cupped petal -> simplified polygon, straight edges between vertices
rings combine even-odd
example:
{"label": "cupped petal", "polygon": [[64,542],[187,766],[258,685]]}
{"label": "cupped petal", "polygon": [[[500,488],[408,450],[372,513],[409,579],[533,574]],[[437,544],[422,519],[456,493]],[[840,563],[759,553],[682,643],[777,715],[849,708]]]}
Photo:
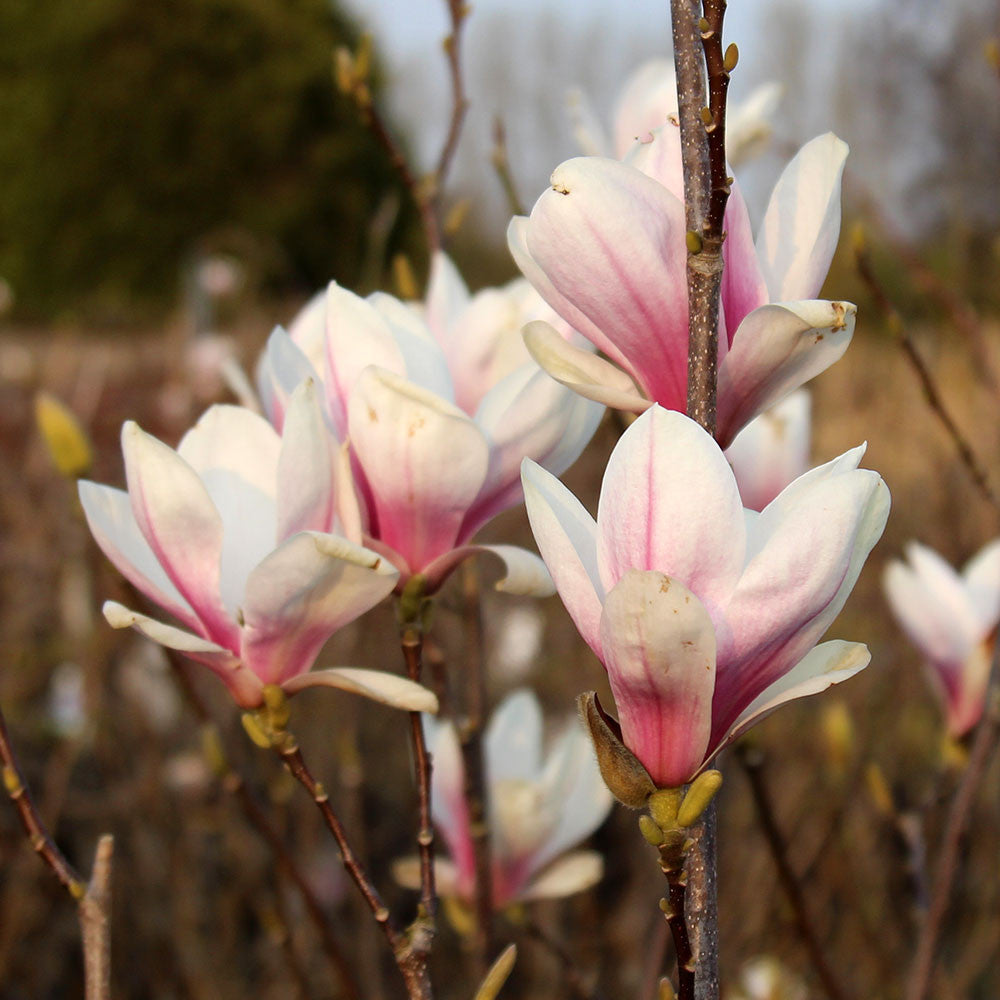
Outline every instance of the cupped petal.
{"label": "cupped petal", "polygon": [[277,522],[276,541],[280,543],[299,531],[310,530],[328,532],[334,527],[336,488],[332,449],[339,447],[328,428],[321,411],[315,382],[308,378],[294,392],[290,398],[275,471],[277,482]]}
{"label": "cupped petal", "polygon": [[558,593],[581,635],[597,655],[601,656],[600,633],[601,608],[604,596],[597,560],[597,525],[573,494],[557,479],[528,458],[522,464],[522,480],[528,517],[538,548],[555,584]]}
{"label": "cupped petal", "polygon": [[[325,364],[325,347],[327,304],[327,289],[324,288],[315,293],[296,315],[288,327],[288,335],[306,358],[313,369],[317,372],[322,372]],[[292,388],[301,381],[301,377],[292,382]]]}
{"label": "cupped petal", "polygon": [[542,761],[543,716],[538,700],[532,691],[523,687],[507,695],[493,713],[484,735],[484,751],[488,780],[491,785],[501,781],[519,781],[535,783],[541,775]]}
{"label": "cupped petal", "polygon": [[552,378],[583,397],[616,409],[637,413],[644,412],[651,404],[651,400],[644,398],[632,378],[619,368],[595,354],[569,343],[549,324],[543,321],[532,321],[523,328],[524,342],[533,359]]}
{"label": "cupped petal", "polygon": [[377,515],[379,540],[401,554],[415,573],[438,557],[457,545],[463,521],[486,479],[490,453],[483,434],[471,419],[448,402],[387,371],[371,368],[360,377],[350,402],[350,440],[370,488]]}
{"label": "cupped petal", "polygon": [[768,687],[745,708],[712,751],[712,757],[775,709],[790,701],[816,694],[857,674],[869,664],[871,657],[867,645],[841,640],[831,640],[816,646],[790,670]]}
{"label": "cupped petal", "polygon": [[451,342],[451,335],[454,324],[469,304],[470,294],[457,268],[448,255],[439,249],[432,254],[430,270],[425,298],[426,318],[427,324],[439,344],[446,352]]}
{"label": "cupped petal", "polygon": [[399,573],[384,559],[337,536],[304,531],[288,539],[261,562],[248,576],[242,608],[243,626],[241,631],[243,662],[265,683],[284,684],[291,678],[310,669],[320,649],[332,633],[374,606],[392,591]]}
{"label": "cupped petal", "polygon": [[552,596],[557,590],[543,561],[535,554],[516,546],[471,544],[460,546],[447,552],[426,566],[422,572],[426,578],[428,593],[434,593],[461,562],[468,558],[479,555],[490,555],[499,560],[504,567],[505,575],[493,585],[497,591],[520,596],[543,597]]}
{"label": "cupped petal", "polygon": [[[672,193],[637,169],[614,160],[599,158],[578,158],[565,162],[552,173],[551,186],[535,203],[527,231],[527,249],[554,288],[591,322],[580,328],[569,314],[562,316],[615,361],[627,360],[627,368],[637,376],[650,397],[673,409],[683,409],[686,402],[688,333],[684,206]],[[559,312],[558,303],[549,302]]]}
{"label": "cupped petal", "polygon": [[603,875],[604,863],[602,855],[595,851],[577,851],[566,855],[554,862],[530,881],[528,885],[517,894],[516,898],[521,901],[562,898],[584,891],[599,882]]}
{"label": "cupped petal", "polygon": [[[679,123],[675,115],[670,121],[667,115],[650,127],[637,133],[632,146],[623,157],[625,163],[634,167],[661,184],[682,203],[684,198],[684,184]],[[676,91],[673,110],[676,114]]]}
{"label": "cupped petal", "polygon": [[132,628],[151,640],[167,648],[175,650],[213,670],[226,684],[238,704],[246,708],[257,707],[261,702],[262,684],[231,651],[199,636],[160,622],[145,615],[131,610],[116,602],[106,601],[101,609],[109,625],[115,629]]}
{"label": "cupped petal", "polygon": [[269,338],[257,370],[257,384],[265,412],[275,428],[281,433],[289,398],[296,387],[309,378],[319,381],[319,372],[323,370],[322,353],[320,353],[320,368],[316,368],[307,356],[281,326],[275,328]]}
{"label": "cupped petal", "polygon": [[433,692],[421,685],[406,678],[385,672],[361,668],[337,667],[303,673],[290,678],[281,685],[287,694],[294,694],[310,687],[330,687],[356,694],[392,707],[408,711],[434,713],[438,712],[438,699]]}
{"label": "cupped petal", "polygon": [[221,568],[223,549],[223,521],[204,484],[192,467],[170,448],[144,432],[131,420],[123,426],[122,441],[128,490],[136,522],[158,562],[197,616],[207,634],[220,644],[233,650],[238,649],[238,630],[220,596]]}
{"label": "cupped petal", "polygon": [[854,332],[856,307],[848,302],[802,301],[769,304],[756,309],[745,318],[735,333],[730,350],[719,366],[718,397],[718,440],[723,447],[728,447],[737,433],[756,415],[771,406],[836,362],[847,349]]}
{"label": "cupped petal", "polygon": [[771,300],[766,282],[759,266],[748,210],[738,184],[734,182],[727,202],[724,219],[725,239],[723,245],[724,266],[721,289],[721,303],[727,340],[726,348],[731,345],[735,332],[746,316]]}
{"label": "cupped petal", "polygon": [[603,587],[610,590],[628,570],[661,570],[682,583],[713,609],[727,601],[739,577],[744,558],[745,532],[743,510],[734,476],[720,448],[699,425],[682,414],[655,406],[638,418],[623,435],[610,458],[603,481],[598,514],[598,556]]}
{"label": "cupped petal", "polygon": [[659,788],[675,788],[688,781],[704,760],[712,729],[712,701],[716,672],[716,641],[713,623],[703,603],[677,580],[660,572],[631,570],[623,575],[605,599],[600,629],[604,661],[617,706],[624,744],[643,764]]}
{"label": "cupped petal", "polygon": [[961,573],[975,613],[984,629],[989,631],[995,628],[1000,618],[1000,538],[985,545],[967,564]]}
{"label": "cupped petal", "polygon": [[813,298],[818,294],[826,277],[838,241],[841,218],[841,182],[849,146],[832,133],[826,133],[806,143],[784,170],[772,193],[757,240],[757,252],[772,302]]}
{"label": "cupped petal", "polygon": [[201,628],[198,618],[160,565],[136,522],[128,495],[125,491],[84,480],[78,482],[79,497],[91,532],[99,547],[124,577],[151,600],[190,628],[197,630]]}

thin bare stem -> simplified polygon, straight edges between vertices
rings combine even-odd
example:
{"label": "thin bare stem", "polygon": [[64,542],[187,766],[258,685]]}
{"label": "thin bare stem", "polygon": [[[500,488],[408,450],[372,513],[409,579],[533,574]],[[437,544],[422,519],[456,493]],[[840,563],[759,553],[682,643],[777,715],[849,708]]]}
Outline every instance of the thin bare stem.
{"label": "thin bare stem", "polygon": [[718,961],[719,944],[717,890],[717,807],[714,800],[704,812],[700,821],[690,832],[695,843],[689,852],[686,866],[687,880],[687,895],[685,913],[695,964],[694,1000],[718,1000],[720,989]]}
{"label": "thin bare stem", "polygon": [[696,1000],[696,965],[686,917],[687,903],[687,883],[682,856],[675,852],[661,850],[661,869],[666,877],[668,885],[668,896],[660,902],[674,942],[677,963],[678,985],[677,1000]]}
{"label": "thin bare stem", "polygon": [[111,993],[111,905],[112,895],[111,882],[114,840],[110,834],[104,834],[99,839],[95,855],[90,882],[83,897],[79,903],[78,911],[83,948],[85,991],[86,1000],[109,1000]]}
{"label": "thin bare stem", "polygon": [[912,340],[906,332],[901,316],[874,272],[868,250],[862,246],[855,246],[855,259],[858,272],[882,312],[890,331],[895,337],[920,382],[926,401],[951,439],[959,457],[982,496],[992,505],[1000,511],[1000,500],[990,484],[989,477],[978,457],[947,408],[931,373]]}
{"label": "thin bare stem", "polygon": [[1000,733],[1000,639],[995,645],[985,711],[976,729],[967,765],[949,811],[927,915],[920,932],[905,996],[907,1000],[924,1000],[930,989],[938,940],[951,897],[962,841],[983,775]]}
{"label": "thin bare stem", "polygon": [[779,880],[794,913],[797,929],[825,993],[832,1000],[845,1000],[846,994],[836,979],[827,961],[808,910],[801,885],[790,863],[784,838],[779,828],[763,772],[764,758],[762,752],[741,746],[736,753],[748,779],[759,823],[778,872]]}
{"label": "thin bare stem", "polygon": [[493,127],[493,147],[491,155],[491,161],[502,186],[506,197],[509,211],[514,215],[525,215],[525,209],[518,192],[511,169],[507,150],[506,131],[502,118],[498,115],[494,118]]}
{"label": "thin bare stem", "polygon": [[493,898],[491,846],[486,812],[487,788],[483,742],[486,700],[482,613],[477,575],[473,566],[467,561],[462,568],[465,632],[465,684],[463,714],[458,730],[464,769],[464,793],[474,854],[474,905],[476,922],[474,944],[477,976],[481,976],[487,967],[493,948]]}
{"label": "thin bare stem", "polygon": [[470,8],[463,0],[446,0],[450,19],[450,32],[443,43],[447,58],[452,94],[452,108],[447,132],[437,162],[433,177],[434,195],[435,200],[446,182],[455,153],[468,107],[464,86],[461,61],[461,46],[463,27]]}

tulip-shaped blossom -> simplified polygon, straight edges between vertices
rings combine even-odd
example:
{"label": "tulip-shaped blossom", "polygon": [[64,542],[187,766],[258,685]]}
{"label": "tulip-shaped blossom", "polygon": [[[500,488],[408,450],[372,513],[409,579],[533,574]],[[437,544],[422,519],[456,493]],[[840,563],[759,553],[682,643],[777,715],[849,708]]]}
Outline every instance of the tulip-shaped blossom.
{"label": "tulip-shaped blossom", "polygon": [[884,587],[892,610],[903,630],[925,659],[928,675],[943,704],[948,732],[953,739],[960,739],[972,729],[982,716],[1000,615],[1000,538],[987,545],[958,573],[931,548],[912,542],[906,548],[906,561],[892,560],[884,573]]}
{"label": "tulip-shaped blossom", "polygon": [[760,512],[790,483],[806,472],[809,466],[811,401],[808,391],[803,389],[793,393],[780,403],[754,418],[736,437],[726,451],[726,456],[732,466],[744,506]]}
{"label": "tulip-shaped blossom", "polygon": [[[565,728],[544,756],[542,711],[534,694],[524,688],[511,694],[498,706],[486,730],[484,751],[487,786],[487,812],[491,843],[493,904],[498,910],[515,901],[566,896],[588,888],[600,879],[604,865],[599,853],[587,850],[567,851],[600,827],[613,802],[601,777],[588,736],[575,720]],[[425,734],[434,762],[432,778],[432,809],[434,821],[447,846],[451,860],[439,858],[435,865],[439,893],[471,902],[475,886],[475,862],[472,836],[464,792],[465,776],[458,736],[453,723],[424,717]],[[405,859],[395,866],[396,879],[409,887],[419,887],[419,867],[415,859]]]}
{"label": "tulip-shaped blossom", "polygon": [[[585,154],[624,157],[635,143],[666,124],[678,113],[676,79],[672,60],[655,58],[643,63],[628,77],[617,100],[613,118],[613,141],[607,137],[596,115],[580,90],[570,92],[570,108],[574,122],[574,132],[580,148]],[[727,159],[732,166],[744,162],[764,145],[772,132],[771,120],[781,95],[781,86],[773,81],[758,86],[742,101],[728,101],[726,120]]]}
{"label": "tulip-shaped blossom", "polygon": [[[573,158],[555,169],[550,188],[538,199],[529,218],[514,217],[507,233],[510,249],[521,270],[558,314],[606,355],[608,361],[579,350],[541,323],[529,324],[524,334],[532,355],[559,381],[604,404],[638,413],[654,402],[682,413],[686,407],[688,350],[687,253],[679,127],[670,123],[634,148],[625,162],[598,157]],[[754,244],[747,208],[735,183],[725,213],[718,355],[718,439],[724,448],[752,418],[831,365],[844,353],[853,333],[855,308],[851,303],[815,300],[832,258],[840,227],[840,184],[848,146],[830,133],[806,143],[779,178]]]}
{"label": "tulip-shaped blossom", "polygon": [[93,536],[106,555],[136,588],[187,628],[162,623],[109,600],[103,608],[106,619],[115,628],[132,627],[151,639],[210,667],[224,682],[240,707],[259,707],[265,685],[278,685],[289,695],[313,684],[340,687],[413,710],[435,711],[434,695],[412,682],[377,671],[341,668],[308,672],[328,636],[390,594],[399,574],[386,559],[335,534],[335,478],[328,438],[313,384],[305,381],[289,397],[282,437],[259,415],[237,406],[219,405],[209,409],[173,450],[128,421],[123,427],[122,440],[128,492],[82,480],[78,491]]}
{"label": "tulip-shaped blossom", "polygon": [[333,283],[322,298],[309,304],[287,333],[279,328],[272,335],[258,376],[269,418],[280,428],[288,390],[306,376],[322,377],[329,420],[336,441],[348,443],[358,503],[353,536],[384,554],[400,569],[400,587],[414,574],[422,574],[432,592],[461,559],[478,551],[492,551],[508,564],[504,589],[551,594],[551,582],[538,558],[511,546],[471,546],[469,540],[491,517],[521,501],[520,460],[526,454],[556,474],[565,470],[577,457],[595,430],[603,409],[552,381],[509,335],[532,315],[548,315],[548,307],[522,286],[470,296],[449,261],[440,254],[435,259],[427,305],[421,312],[382,292],[364,299]]}
{"label": "tulip-shaped blossom", "polygon": [[687,416],[653,406],[634,422],[615,447],[604,476],[596,523],[560,481],[526,460],[523,472],[527,509],[536,541],[562,599],[581,634],[606,667],[619,715],[623,743],[642,763],[657,787],[676,787],[692,779],[718,750],[779,704],[820,691],[860,671],[870,660],[865,645],[835,640],[816,645],[842,607],[887,519],[889,494],[877,473],[857,469],[863,446],[798,478],[760,513],[744,509],[731,468],[713,438]]}

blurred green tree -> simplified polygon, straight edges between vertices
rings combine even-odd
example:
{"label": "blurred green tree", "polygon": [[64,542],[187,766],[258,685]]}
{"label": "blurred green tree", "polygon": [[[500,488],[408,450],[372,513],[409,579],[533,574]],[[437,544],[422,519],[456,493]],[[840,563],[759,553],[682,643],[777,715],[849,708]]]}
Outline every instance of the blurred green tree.
{"label": "blurred green tree", "polygon": [[413,222],[408,211],[401,223],[390,208],[406,202],[385,159],[333,85],[331,71],[334,47],[355,42],[355,32],[329,0],[85,0],[3,0],[0,8],[0,275],[12,284],[22,312],[38,316],[68,311],[130,312],[169,303],[178,286],[178,265],[200,243],[223,231],[256,248],[268,278],[291,278],[315,287],[331,277],[355,285],[385,261],[385,236],[372,248],[371,219],[389,216],[394,240]]}

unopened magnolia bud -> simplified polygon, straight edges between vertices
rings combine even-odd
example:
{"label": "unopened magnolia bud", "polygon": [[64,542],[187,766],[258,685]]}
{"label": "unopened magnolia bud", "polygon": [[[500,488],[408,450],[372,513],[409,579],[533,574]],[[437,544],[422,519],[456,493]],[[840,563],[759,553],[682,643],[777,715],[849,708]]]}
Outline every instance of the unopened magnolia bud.
{"label": "unopened magnolia bud", "polygon": [[832,771],[839,777],[844,774],[851,759],[854,745],[854,734],[853,725],[849,709],[843,700],[834,700],[824,706],[821,716],[822,729]]}
{"label": "unopened magnolia bud", "polygon": [[700,114],[702,120],[705,125],[710,125],[713,123],[714,119],[713,113],[709,107],[703,107]]}
{"label": "unopened magnolia bud", "polygon": [[676,994],[671,982],[667,977],[663,977],[659,982],[658,989],[658,1000],[676,1000]]}
{"label": "unopened magnolia bud", "polygon": [[689,827],[697,821],[709,805],[721,786],[723,779],[721,772],[714,770],[709,770],[698,776],[690,786],[680,806],[677,816],[677,822],[680,827]]}
{"label": "unopened magnolia bud", "polygon": [[464,198],[458,201],[448,212],[443,222],[443,229],[446,235],[453,236],[457,234],[465,220],[471,206],[471,200]]}
{"label": "unopened magnolia bud", "polygon": [[85,473],[92,465],[93,455],[88,437],[76,415],[63,403],[48,393],[40,392],[35,396],[35,415],[37,425],[53,462],[60,473],[69,478],[75,478]]}
{"label": "unopened magnolia bud", "polygon": [[268,720],[273,728],[281,730],[287,725],[290,717],[290,710],[285,692],[277,685],[273,684],[263,686],[262,695],[268,711]]}
{"label": "unopened magnolia bud", "polygon": [[256,745],[262,749],[270,749],[272,746],[272,740],[270,736],[261,725],[255,713],[249,712],[241,714],[241,721],[244,729],[249,737]]}
{"label": "unopened magnolia bud", "polygon": [[488,972],[475,995],[475,1000],[495,1000],[513,970],[517,955],[516,945],[511,944],[502,952]]}
{"label": "unopened magnolia bud", "polygon": [[419,623],[426,600],[426,578],[421,574],[414,574],[407,582],[400,596],[399,605],[399,617],[401,622],[406,625]]}
{"label": "unopened magnolia bud", "polygon": [[865,779],[869,794],[878,811],[884,816],[889,817],[895,815],[895,806],[891,791],[882,771],[877,764],[871,762],[865,770]]}
{"label": "unopened magnolia bud", "polygon": [[642,814],[639,818],[639,827],[642,835],[652,846],[657,847],[663,842],[663,832],[654,820],[648,814]]}
{"label": "unopened magnolia bud", "polygon": [[682,797],[682,791],[678,789],[660,789],[650,797],[648,805],[653,819],[661,830],[668,830],[676,825],[678,811]]}
{"label": "unopened magnolia bud", "polygon": [[723,59],[723,67],[728,72],[732,72],[736,67],[739,57],[739,51],[736,43],[731,43],[725,51]]}
{"label": "unopened magnolia bud", "polygon": [[406,300],[416,300],[419,296],[419,288],[408,255],[401,253],[397,253],[392,260],[393,276],[399,297]]}
{"label": "unopened magnolia bud", "polygon": [[699,234],[692,230],[688,230],[686,234],[686,246],[689,253],[695,254],[701,252],[702,248],[702,240]]}
{"label": "unopened magnolia bud", "polygon": [[601,774],[608,788],[621,803],[633,809],[642,808],[657,787],[643,765],[622,743],[617,723],[603,712],[595,692],[587,692],[579,696],[578,705],[592,740]]}
{"label": "unopened magnolia bud", "polygon": [[345,46],[340,46],[334,51],[334,81],[339,91],[345,95],[350,95],[355,85],[354,60],[349,50]]}

